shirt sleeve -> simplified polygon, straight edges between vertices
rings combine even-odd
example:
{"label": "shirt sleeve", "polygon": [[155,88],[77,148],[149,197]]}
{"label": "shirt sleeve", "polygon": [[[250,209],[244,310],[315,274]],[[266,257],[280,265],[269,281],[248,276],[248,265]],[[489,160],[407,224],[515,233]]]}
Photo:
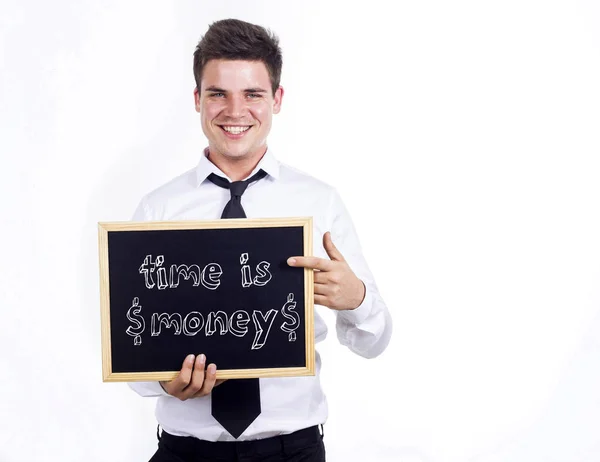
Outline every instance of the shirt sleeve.
{"label": "shirt sleeve", "polygon": [[[146,397],[169,396],[158,381],[154,382],[129,382],[127,383],[129,387],[141,396]],[[147,221],[152,220],[152,214],[147,201],[144,197],[140,202],[134,213],[131,221]]]}
{"label": "shirt sleeve", "polygon": [[144,196],[140,202],[137,207],[132,217],[131,221],[149,221],[153,219],[147,199]]}
{"label": "shirt sleeve", "polygon": [[340,251],[357,277],[365,284],[365,296],[360,306],[351,310],[336,310],[336,328],[337,336],[341,344],[346,346],[355,353],[366,358],[372,358],[377,356],[385,350],[389,343],[392,331],[392,319],[389,311],[379,292],[372,274],[363,255],[358,237],[353,223],[346,208],[337,192],[333,190],[330,211],[330,230],[333,243]]}
{"label": "shirt sleeve", "polygon": [[154,382],[127,382],[128,386],[142,397],[148,397],[169,396],[158,381]]}

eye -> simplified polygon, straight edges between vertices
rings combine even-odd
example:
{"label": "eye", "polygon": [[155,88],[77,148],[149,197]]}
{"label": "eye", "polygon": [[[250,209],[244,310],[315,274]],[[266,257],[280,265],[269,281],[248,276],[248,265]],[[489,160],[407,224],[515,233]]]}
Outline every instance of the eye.
{"label": "eye", "polygon": [[225,96],[224,93],[220,92],[214,92],[209,94],[210,97],[223,97]]}
{"label": "eye", "polygon": [[261,98],[263,96],[259,93],[248,93],[247,96],[248,98],[253,99]]}

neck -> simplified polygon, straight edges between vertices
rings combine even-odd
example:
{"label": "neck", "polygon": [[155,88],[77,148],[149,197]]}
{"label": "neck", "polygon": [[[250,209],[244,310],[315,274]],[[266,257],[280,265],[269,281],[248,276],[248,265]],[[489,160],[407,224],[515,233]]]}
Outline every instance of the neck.
{"label": "neck", "polygon": [[267,150],[267,146],[253,154],[237,158],[228,157],[216,151],[214,151],[209,148],[209,160],[215,165],[233,181],[239,181],[248,177],[263,157]]}

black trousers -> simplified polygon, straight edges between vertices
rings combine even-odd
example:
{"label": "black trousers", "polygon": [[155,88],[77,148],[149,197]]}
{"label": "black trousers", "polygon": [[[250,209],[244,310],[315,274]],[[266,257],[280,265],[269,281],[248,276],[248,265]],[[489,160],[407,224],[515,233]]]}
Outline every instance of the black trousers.
{"label": "black trousers", "polygon": [[233,442],[210,442],[191,437],[183,437],[175,436],[163,431],[160,437],[157,451],[149,462],[325,462],[325,449],[323,441],[323,434],[317,425],[290,434],[257,440]]}

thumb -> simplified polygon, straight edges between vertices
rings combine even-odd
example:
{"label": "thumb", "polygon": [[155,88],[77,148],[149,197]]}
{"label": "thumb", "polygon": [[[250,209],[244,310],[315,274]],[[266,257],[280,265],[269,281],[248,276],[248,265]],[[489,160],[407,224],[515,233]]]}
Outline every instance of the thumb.
{"label": "thumb", "polygon": [[344,262],[345,260],[341,253],[333,243],[330,232],[329,231],[324,234],[323,241],[323,245],[327,253],[331,260]]}

